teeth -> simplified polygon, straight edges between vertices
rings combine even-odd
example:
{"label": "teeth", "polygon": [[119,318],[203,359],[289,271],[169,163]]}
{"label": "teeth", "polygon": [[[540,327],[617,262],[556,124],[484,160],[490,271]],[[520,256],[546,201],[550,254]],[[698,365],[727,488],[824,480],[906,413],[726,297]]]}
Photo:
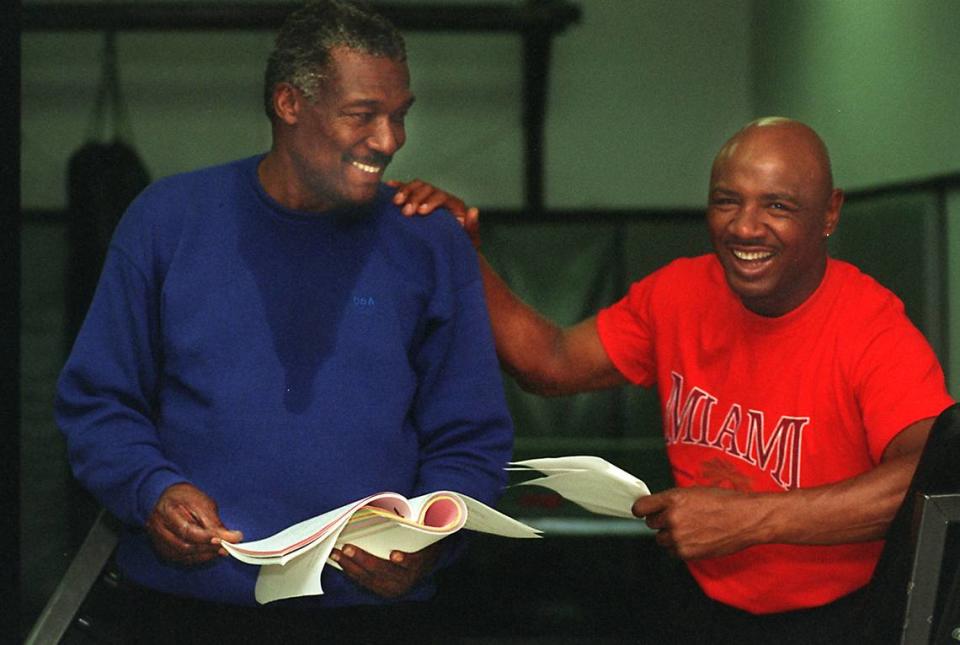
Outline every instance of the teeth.
{"label": "teeth", "polygon": [[352,161],[351,164],[355,167],[365,172],[370,173],[379,173],[382,167],[365,164],[358,161]]}
{"label": "teeth", "polygon": [[774,254],[770,252],[750,251],[732,250],[733,255],[740,260],[749,261],[755,261],[764,260],[770,257]]}

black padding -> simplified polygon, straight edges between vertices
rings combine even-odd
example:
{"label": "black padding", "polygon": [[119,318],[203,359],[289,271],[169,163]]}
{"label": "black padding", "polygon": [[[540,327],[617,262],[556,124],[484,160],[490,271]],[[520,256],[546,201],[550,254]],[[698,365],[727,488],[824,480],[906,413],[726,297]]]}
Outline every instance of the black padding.
{"label": "black padding", "polygon": [[884,549],[874,573],[865,602],[862,626],[863,643],[899,643],[902,632],[916,537],[917,515],[920,510],[917,496],[960,493],[960,404],[954,404],[938,416],[931,430],[907,494],[888,530]]}
{"label": "black padding", "polygon": [[70,345],[79,329],[94,291],[113,230],[129,204],[149,183],[149,174],[137,153],[127,143],[118,140],[108,143],[88,142],[72,155],[68,164],[68,216],[67,235],[68,251],[66,285],[66,342]]}

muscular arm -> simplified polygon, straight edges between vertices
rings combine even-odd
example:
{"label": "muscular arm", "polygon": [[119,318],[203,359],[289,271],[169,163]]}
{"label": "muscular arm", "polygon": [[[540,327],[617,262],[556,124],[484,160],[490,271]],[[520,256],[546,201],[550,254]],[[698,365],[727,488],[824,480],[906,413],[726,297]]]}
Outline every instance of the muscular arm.
{"label": "muscular arm", "polygon": [[856,477],[829,485],[780,493],[748,494],[709,488],[673,489],[637,500],[633,507],[634,515],[645,517],[651,528],[659,529],[656,541],[686,560],[726,555],[757,544],[772,543],[808,544],[837,544],[872,540],[882,538],[908,488],[933,420],[925,419],[905,428],[889,444],[879,465],[870,471]]}
{"label": "muscular arm", "polygon": [[481,254],[480,263],[487,305],[490,315],[498,357],[502,365],[527,391],[546,396],[556,396],[623,385],[627,381],[610,360],[600,342],[595,316],[570,327],[562,328],[547,319],[517,297]]}

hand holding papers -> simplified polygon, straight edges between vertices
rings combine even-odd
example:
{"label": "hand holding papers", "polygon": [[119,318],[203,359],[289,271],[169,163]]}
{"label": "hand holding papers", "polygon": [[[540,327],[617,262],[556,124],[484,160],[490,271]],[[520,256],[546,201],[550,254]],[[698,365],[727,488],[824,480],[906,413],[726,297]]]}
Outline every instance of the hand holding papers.
{"label": "hand holding papers", "polygon": [[634,518],[631,509],[635,499],[651,493],[644,482],[601,458],[590,456],[569,456],[565,457],[531,459],[512,463],[512,470],[535,470],[547,476],[523,482],[517,485],[533,485],[545,487],[556,492],[565,498],[594,513],[618,517]]}
{"label": "hand holding papers", "polygon": [[389,492],[372,495],[289,527],[272,536],[256,541],[237,544],[223,543],[223,548],[240,561],[261,566],[254,597],[261,603],[297,596],[323,594],[319,576],[333,549],[352,544],[375,556],[386,559],[393,550],[416,552],[463,528],[514,538],[538,538],[540,532],[497,511],[470,497],[449,491],[439,491],[411,499]]}

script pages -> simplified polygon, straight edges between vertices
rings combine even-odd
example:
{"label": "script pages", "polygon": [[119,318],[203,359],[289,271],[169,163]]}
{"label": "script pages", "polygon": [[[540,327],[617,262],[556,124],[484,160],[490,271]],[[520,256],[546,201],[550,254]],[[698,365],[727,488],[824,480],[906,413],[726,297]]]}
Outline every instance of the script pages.
{"label": "script pages", "polygon": [[[239,561],[261,566],[255,590],[256,599],[260,604],[291,597],[322,594],[321,573],[333,549],[352,544],[375,556],[387,559],[391,551],[416,552],[464,528],[512,538],[537,538],[541,532],[465,495],[449,491],[438,491],[410,499],[392,492],[374,494],[291,526],[270,537],[255,541],[236,544],[223,543],[224,549]],[[335,562],[329,561],[331,565],[340,568]]]}
{"label": "script pages", "polygon": [[587,510],[598,514],[633,519],[632,506],[637,498],[651,494],[645,483],[627,472],[599,457],[591,456],[567,456],[561,457],[541,458],[512,462],[509,470],[520,471],[538,471],[546,476],[525,481],[516,485],[534,485],[550,489]]}

